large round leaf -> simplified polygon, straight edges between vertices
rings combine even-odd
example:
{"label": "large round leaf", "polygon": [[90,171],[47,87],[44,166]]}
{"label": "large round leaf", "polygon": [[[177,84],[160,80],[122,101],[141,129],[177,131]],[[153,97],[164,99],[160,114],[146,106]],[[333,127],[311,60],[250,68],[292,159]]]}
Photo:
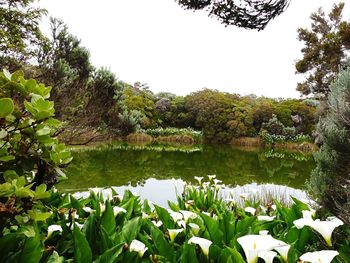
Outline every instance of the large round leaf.
{"label": "large round leaf", "polygon": [[0,99],[0,118],[4,118],[9,115],[14,111],[14,104],[12,100],[13,99],[7,98],[4,98]]}

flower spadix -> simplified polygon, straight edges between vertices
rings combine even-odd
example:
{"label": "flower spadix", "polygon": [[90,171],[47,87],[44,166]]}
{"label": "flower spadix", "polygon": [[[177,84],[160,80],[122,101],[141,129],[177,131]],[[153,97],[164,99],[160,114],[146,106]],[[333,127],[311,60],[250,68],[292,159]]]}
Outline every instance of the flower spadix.
{"label": "flower spadix", "polygon": [[177,235],[185,230],[183,229],[168,229],[168,231],[171,242],[174,242]]}
{"label": "flower spadix", "polygon": [[302,255],[300,258],[303,262],[318,263],[330,263],[333,259],[336,256],[340,254],[336,251],[332,250],[323,250],[321,251],[313,252],[309,252]]}
{"label": "flower spadix", "polygon": [[212,243],[213,242],[207,239],[194,236],[188,240],[189,245],[190,244],[195,244],[199,245],[202,251],[205,256],[208,256],[209,252],[209,248]]}
{"label": "flower spadix", "polygon": [[331,236],[335,228],[339,226],[344,224],[341,220],[335,217],[328,217],[326,221],[314,220],[311,218],[303,218],[296,220],[293,222],[295,226],[299,229],[303,228],[305,226],[309,226],[320,234],[322,235],[322,236],[325,240],[328,246],[332,246]]}
{"label": "flower spadix", "polygon": [[129,248],[130,252],[134,252],[133,251],[138,253],[139,257],[142,257],[147,249],[148,249],[145,245],[145,244],[140,241],[136,240],[132,240],[132,241]]}
{"label": "flower spadix", "polygon": [[278,240],[274,238],[270,235],[247,235],[241,237],[237,239],[237,241],[242,247],[246,256],[247,262],[250,263],[257,263],[258,261],[258,256],[259,252],[264,251],[269,251],[275,248],[276,247],[287,245],[285,242]]}

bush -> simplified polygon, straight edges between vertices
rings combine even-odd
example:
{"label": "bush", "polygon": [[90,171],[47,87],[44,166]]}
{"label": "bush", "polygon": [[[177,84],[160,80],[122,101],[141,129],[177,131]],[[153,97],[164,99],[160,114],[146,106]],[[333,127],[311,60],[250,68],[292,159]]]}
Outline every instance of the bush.
{"label": "bush", "polygon": [[328,110],[320,120],[317,129],[320,138],[323,143],[318,154],[316,155],[317,167],[312,174],[310,182],[310,187],[313,194],[321,204],[348,223],[350,223],[350,155],[350,112],[349,108],[350,98],[350,66],[340,72],[338,77],[331,86],[329,95],[327,101]]}

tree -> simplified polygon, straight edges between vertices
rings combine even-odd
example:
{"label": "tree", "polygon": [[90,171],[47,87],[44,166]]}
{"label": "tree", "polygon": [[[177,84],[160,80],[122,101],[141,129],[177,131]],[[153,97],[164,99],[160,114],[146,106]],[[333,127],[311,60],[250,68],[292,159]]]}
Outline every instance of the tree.
{"label": "tree", "polygon": [[39,23],[42,15],[47,14],[45,10],[30,6],[35,0],[2,0],[0,3],[0,68],[7,68],[12,71],[21,67],[25,63],[35,56],[39,44],[42,40],[44,38],[39,27]]}
{"label": "tree", "polygon": [[329,91],[330,85],[339,71],[339,68],[344,61],[346,56],[346,51],[350,50],[350,22],[342,20],[342,14],[345,3],[340,3],[334,5],[331,11],[327,16],[321,8],[310,16],[312,21],[311,25],[311,29],[303,28],[298,28],[298,39],[303,42],[305,46],[301,51],[304,56],[296,62],[296,72],[305,75],[307,80],[298,84],[296,89],[304,95],[312,94],[318,98],[325,99]]}
{"label": "tree", "polygon": [[180,6],[186,9],[196,10],[200,10],[204,9],[208,10],[210,16],[217,18],[222,23],[227,26],[229,25],[233,25],[244,28],[261,30],[265,28],[268,23],[283,12],[289,6],[289,0],[245,0],[241,1],[229,0],[176,0]]}
{"label": "tree", "polygon": [[327,101],[328,107],[328,111],[320,120],[317,127],[318,132],[323,144],[316,156],[317,167],[313,172],[311,176],[310,183],[311,190],[319,203],[326,208],[349,224],[350,222],[350,136],[349,132],[350,128],[350,113],[349,109],[350,97],[350,62],[349,66],[340,72],[337,78],[330,88],[330,92]]}

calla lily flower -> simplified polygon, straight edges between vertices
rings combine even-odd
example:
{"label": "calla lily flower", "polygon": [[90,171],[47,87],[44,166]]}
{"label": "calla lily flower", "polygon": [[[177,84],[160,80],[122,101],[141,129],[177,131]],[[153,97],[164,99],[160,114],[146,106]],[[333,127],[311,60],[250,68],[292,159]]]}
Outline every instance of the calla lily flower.
{"label": "calla lily flower", "polygon": [[276,216],[257,216],[259,222],[260,221],[273,221],[275,217]]}
{"label": "calla lily flower", "polygon": [[210,182],[203,182],[202,186],[205,188],[208,188],[210,186]]}
{"label": "calla lily flower", "polygon": [[328,246],[332,246],[332,242],[331,239],[332,233],[336,227],[337,227],[344,224],[341,220],[335,217],[331,217],[324,221],[320,221],[319,219],[315,220],[313,220],[310,218],[303,218],[296,220],[293,222],[295,226],[299,229],[303,228],[305,226],[309,226],[323,236]]}
{"label": "calla lily flower", "polygon": [[89,188],[89,190],[93,192],[97,197],[99,193],[100,194],[102,192],[102,188],[94,187],[96,188]]}
{"label": "calla lily flower", "polygon": [[186,222],[184,220],[180,220],[175,223],[179,224],[177,225],[183,228],[184,229],[186,229]]}
{"label": "calla lily flower", "polygon": [[209,181],[211,181],[216,178],[216,175],[208,175]]}
{"label": "calla lily flower", "polygon": [[132,240],[132,241],[129,248],[130,252],[137,252],[140,258],[144,256],[145,250],[146,252],[148,248],[145,245],[145,244],[140,241],[136,240]]}
{"label": "calla lily flower", "polygon": [[189,211],[184,210],[180,210],[180,211],[182,214],[186,223],[187,223],[189,219],[194,219],[198,217],[196,213]]}
{"label": "calla lily flower", "polygon": [[124,208],[116,206],[114,206],[113,209],[114,214],[115,218],[118,214],[122,213],[126,213],[127,212]]}
{"label": "calla lily flower", "polygon": [[87,213],[91,213],[95,211],[96,210],[91,209],[93,208],[87,207],[83,207],[82,209]]}
{"label": "calla lily flower", "polygon": [[176,236],[180,233],[184,231],[184,229],[168,229],[170,239],[172,243],[175,241]]}
{"label": "calla lily flower", "polygon": [[258,257],[262,258],[265,262],[266,263],[273,263],[273,261],[274,257],[278,254],[276,252],[272,251],[262,251],[258,253]]}
{"label": "calla lily flower", "polygon": [[246,210],[244,211],[253,215],[255,215],[256,209],[252,207],[247,207],[243,210]]}
{"label": "calla lily flower", "polygon": [[284,261],[287,262],[288,257],[288,253],[291,246],[287,244],[287,245],[275,247],[274,250],[276,250],[281,256]]}
{"label": "calla lily flower", "polygon": [[321,251],[313,252],[309,252],[302,255],[300,258],[303,262],[318,263],[331,263],[334,257],[340,254],[336,251],[332,250],[323,250]]}
{"label": "calla lily flower", "polygon": [[157,227],[159,228],[159,227],[163,225],[162,221],[159,220],[159,221],[152,220],[151,222]]}
{"label": "calla lily flower", "polygon": [[102,192],[103,199],[104,201],[108,200],[112,200],[113,196],[113,194],[112,189],[108,188],[109,189],[103,189]]}
{"label": "calla lily flower", "polygon": [[215,185],[222,183],[222,180],[214,179],[213,181]]}
{"label": "calla lily flower", "polygon": [[53,232],[57,231],[61,232],[63,231],[61,226],[59,225],[50,225],[48,228],[48,232],[47,237],[50,237],[51,236]]}
{"label": "calla lily flower", "polygon": [[246,256],[247,262],[250,263],[257,263],[258,261],[258,256],[259,252],[264,251],[269,251],[277,247],[287,245],[285,242],[278,240],[274,238],[270,235],[248,235],[237,238],[237,241],[242,247]]}
{"label": "calla lily flower", "polygon": [[213,242],[207,239],[194,236],[188,240],[189,245],[190,244],[196,244],[200,246],[204,255],[208,257],[209,253],[209,248],[212,243]]}
{"label": "calla lily flower", "polygon": [[259,233],[259,235],[268,235],[268,232],[270,231],[266,230],[260,230]]}
{"label": "calla lily flower", "polygon": [[277,208],[278,207],[274,204],[270,206],[272,207],[271,208],[275,211]]}
{"label": "calla lily flower", "polygon": [[193,234],[196,235],[199,233],[200,228],[197,224],[193,223],[189,223],[189,225]]}
{"label": "calla lily flower", "polygon": [[101,203],[100,204],[100,211],[101,215],[105,212],[106,208],[105,204]]}
{"label": "calla lily flower", "polygon": [[194,179],[198,181],[199,184],[201,184],[201,182],[203,179],[203,177],[200,177],[194,176]]}
{"label": "calla lily flower", "polygon": [[169,213],[171,217],[172,217],[175,222],[176,222],[183,219],[183,215],[181,213],[172,211],[170,209]]}
{"label": "calla lily flower", "polygon": [[245,200],[248,198],[249,194],[250,193],[242,193],[238,196],[242,199]]}

